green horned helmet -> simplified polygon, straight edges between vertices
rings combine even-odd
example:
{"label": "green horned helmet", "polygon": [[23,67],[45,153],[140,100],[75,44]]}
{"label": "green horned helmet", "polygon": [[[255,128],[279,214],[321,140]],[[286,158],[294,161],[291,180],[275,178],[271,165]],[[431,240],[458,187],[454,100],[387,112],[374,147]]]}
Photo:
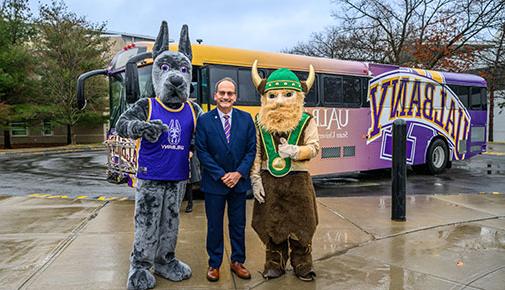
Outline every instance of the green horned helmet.
{"label": "green horned helmet", "polygon": [[280,68],[271,73],[266,82],[264,91],[266,92],[270,90],[283,89],[290,89],[298,91],[302,91],[302,87],[299,78],[290,70],[286,68]]}
{"label": "green horned helmet", "polygon": [[312,65],[309,66],[309,73],[308,77],[306,81],[300,81],[298,77],[290,70],[286,68],[281,68],[274,71],[270,75],[266,80],[260,77],[257,69],[257,65],[258,61],[255,60],[252,67],[251,74],[253,83],[258,91],[262,95],[266,92],[270,90],[283,89],[291,89],[300,92],[308,93],[313,84],[315,80],[315,73],[314,69]]}

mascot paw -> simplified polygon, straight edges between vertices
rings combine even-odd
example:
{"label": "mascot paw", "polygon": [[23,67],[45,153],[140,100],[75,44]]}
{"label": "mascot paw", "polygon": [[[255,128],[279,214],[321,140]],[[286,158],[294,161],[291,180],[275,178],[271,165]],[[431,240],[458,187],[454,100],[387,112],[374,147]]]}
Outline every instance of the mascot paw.
{"label": "mascot paw", "polygon": [[176,259],[172,259],[169,263],[165,264],[155,264],[155,273],[169,280],[174,281],[180,281],[191,278],[192,272],[191,268],[186,264]]}
{"label": "mascot paw", "polygon": [[150,289],[154,288],[156,282],[155,278],[151,272],[146,269],[139,268],[135,269],[136,268],[131,268],[129,272],[127,285],[127,289],[130,290],[143,290]]}
{"label": "mascot paw", "polygon": [[152,143],[153,143],[157,142],[160,136],[163,132],[168,131],[168,126],[165,124],[160,120],[151,120],[153,121],[146,122],[145,126],[143,130],[142,136],[148,141]]}

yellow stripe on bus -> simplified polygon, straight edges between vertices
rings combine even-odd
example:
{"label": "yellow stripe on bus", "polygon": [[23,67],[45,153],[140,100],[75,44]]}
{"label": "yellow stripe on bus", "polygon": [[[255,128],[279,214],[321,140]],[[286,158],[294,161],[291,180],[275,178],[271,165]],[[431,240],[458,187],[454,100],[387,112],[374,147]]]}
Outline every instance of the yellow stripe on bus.
{"label": "yellow stripe on bus", "polygon": [[441,84],[443,84],[445,81],[443,75],[439,72],[431,70],[428,70],[428,71],[430,74],[432,79],[436,81]]}
{"label": "yellow stripe on bus", "polygon": [[427,74],[425,70],[421,69],[414,68],[412,69],[418,73],[418,74],[423,76],[427,76]]}

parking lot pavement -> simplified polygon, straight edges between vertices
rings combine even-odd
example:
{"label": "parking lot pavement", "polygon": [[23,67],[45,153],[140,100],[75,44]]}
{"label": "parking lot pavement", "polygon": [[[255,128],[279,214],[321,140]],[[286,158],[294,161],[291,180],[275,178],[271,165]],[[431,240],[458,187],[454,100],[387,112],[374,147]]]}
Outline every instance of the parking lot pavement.
{"label": "parking lot pavement", "polygon": [[[264,281],[258,272],[262,270],[264,259],[264,247],[250,226],[252,211],[252,201],[247,201],[248,225],[246,229],[247,266],[252,272],[252,280],[241,280],[231,274],[227,262],[222,263],[220,281],[212,284],[206,280],[207,258],[205,250],[206,223],[203,201],[195,201],[193,214],[181,213],[181,223],[177,251],[177,256],[193,268],[191,279],[176,283],[157,277],[157,289],[401,289],[405,288],[442,289],[458,288],[473,289],[501,289],[505,283],[505,194],[466,194],[462,195],[433,195],[407,196],[407,222],[390,221],[390,197],[379,196],[318,198],[319,224],[313,242],[314,265],[317,275],[316,282],[308,283],[299,281],[290,270],[282,278]],[[0,289],[125,289],[133,231],[133,201],[108,201],[0,196]],[[230,242],[225,238],[225,262],[230,258]]]}

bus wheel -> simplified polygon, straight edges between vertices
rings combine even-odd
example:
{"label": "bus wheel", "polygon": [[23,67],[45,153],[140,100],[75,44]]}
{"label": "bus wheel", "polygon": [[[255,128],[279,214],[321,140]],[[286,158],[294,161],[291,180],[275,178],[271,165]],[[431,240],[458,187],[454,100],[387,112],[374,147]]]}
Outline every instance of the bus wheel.
{"label": "bus wheel", "polygon": [[434,174],[438,174],[443,172],[447,166],[449,158],[449,152],[446,144],[442,139],[437,139],[433,142],[432,142],[429,148],[426,162],[426,166],[429,173]]}

